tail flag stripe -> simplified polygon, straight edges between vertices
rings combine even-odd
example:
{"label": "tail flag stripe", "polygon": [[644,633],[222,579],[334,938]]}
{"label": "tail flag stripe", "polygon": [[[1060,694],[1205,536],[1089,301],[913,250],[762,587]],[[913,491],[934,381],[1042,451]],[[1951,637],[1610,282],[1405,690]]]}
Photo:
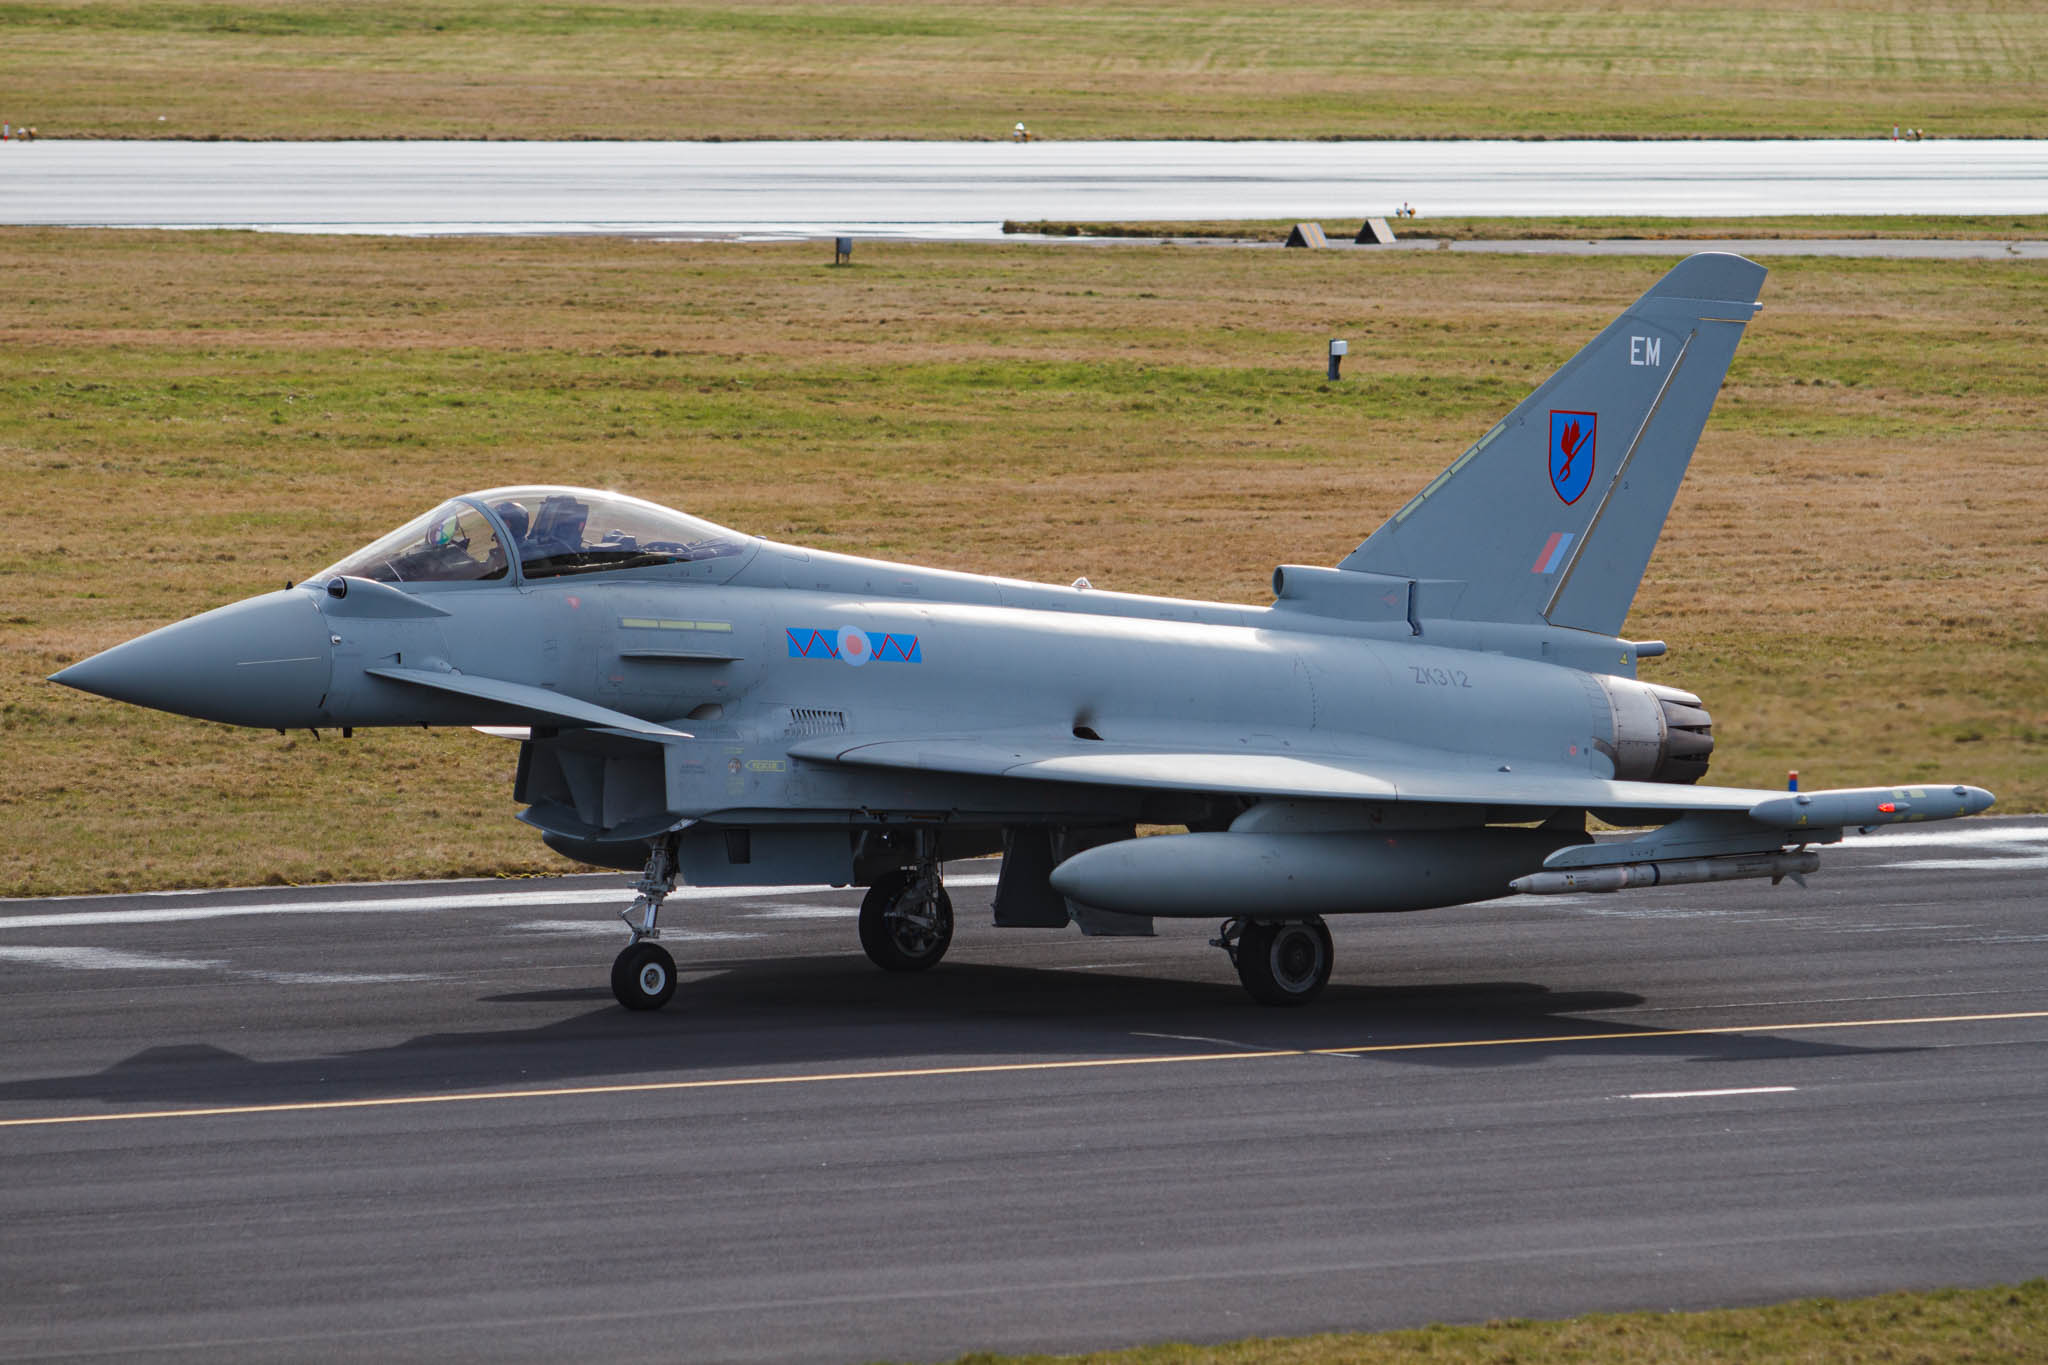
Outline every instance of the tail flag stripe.
{"label": "tail flag stripe", "polygon": [[1574,538],[1574,533],[1553,532],[1536,559],[1531,571],[1535,574],[1548,574],[1554,572],[1562,561]]}

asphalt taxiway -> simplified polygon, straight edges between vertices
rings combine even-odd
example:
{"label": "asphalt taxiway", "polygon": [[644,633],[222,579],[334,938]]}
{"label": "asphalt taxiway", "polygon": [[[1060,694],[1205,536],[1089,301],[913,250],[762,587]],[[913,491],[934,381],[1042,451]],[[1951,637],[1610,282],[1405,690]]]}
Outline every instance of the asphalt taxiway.
{"label": "asphalt taxiway", "polygon": [[1274,1012],[1247,1001],[1202,922],[1136,941],[985,927],[992,863],[951,868],[960,928],[949,960],[927,976],[888,977],[859,955],[846,891],[704,893],[669,915],[684,986],[667,1012],[629,1016],[605,988],[623,877],[0,901],[0,1356],[797,1360],[940,1359],[974,1348],[1051,1350],[1629,1308],[1687,1307],[2024,1278],[2048,1270],[2048,820],[1985,820],[1885,834],[1827,854],[1810,890],[1745,883],[1338,920],[1336,981],[1314,1008]]}

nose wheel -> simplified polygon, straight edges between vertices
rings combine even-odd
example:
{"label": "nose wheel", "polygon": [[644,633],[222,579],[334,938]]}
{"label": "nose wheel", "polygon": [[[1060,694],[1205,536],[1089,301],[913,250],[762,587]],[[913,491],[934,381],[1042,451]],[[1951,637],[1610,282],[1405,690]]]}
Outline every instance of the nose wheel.
{"label": "nose wheel", "polygon": [[629,1010],[644,1011],[661,1009],[670,999],[676,990],[676,970],[672,956],[656,942],[643,940],[627,946],[615,960],[611,974],[612,991],[619,1003]]}
{"label": "nose wheel", "polygon": [[1242,985],[1255,1000],[1270,1006],[1303,1006],[1315,999],[1328,983],[1334,963],[1333,941],[1322,919],[1315,917],[1282,921],[1234,920],[1227,923],[1215,944],[1224,948],[1237,968]]}

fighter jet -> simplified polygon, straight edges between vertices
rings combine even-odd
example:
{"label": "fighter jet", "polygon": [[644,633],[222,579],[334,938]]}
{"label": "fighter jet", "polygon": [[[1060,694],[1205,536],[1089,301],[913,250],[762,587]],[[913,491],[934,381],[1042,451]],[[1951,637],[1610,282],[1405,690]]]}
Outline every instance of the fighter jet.
{"label": "fighter jet", "polygon": [[[993,923],[1143,936],[1158,916],[1220,918],[1219,945],[1257,1001],[1301,1006],[1325,988],[1335,958],[1325,915],[1423,910],[1507,896],[1806,875],[1846,830],[1974,814],[1994,799],[1976,786],[1930,783],[1805,793],[1700,786],[1715,742],[1709,709],[1692,693],[1637,678],[1638,664],[1667,650],[1620,631],[1766,273],[1737,255],[1699,254],[1680,263],[1334,567],[1281,565],[1267,606],[1188,601],[933,570],[768,542],[638,498],[580,487],[505,487],[456,497],[299,584],[173,624],[60,671],[55,682],[183,715],[256,727],[475,726],[518,740],[517,816],[570,859],[641,872],[611,984],[627,1009],[659,1009],[676,988],[658,917],[676,884],[865,886],[857,931],[867,956],[888,971],[923,971],[942,960],[955,930],[944,863],[1001,852]],[[1639,832],[1595,841],[1589,816]],[[1135,837],[1145,823],[1189,831]]]}

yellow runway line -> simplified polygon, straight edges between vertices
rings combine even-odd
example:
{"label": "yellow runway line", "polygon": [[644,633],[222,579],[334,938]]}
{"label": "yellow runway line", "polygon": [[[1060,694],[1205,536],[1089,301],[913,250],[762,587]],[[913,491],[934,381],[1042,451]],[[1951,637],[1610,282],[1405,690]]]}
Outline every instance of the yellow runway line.
{"label": "yellow runway line", "polygon": [[0,1119],[0,1129],[155,1120],[305,1113],[499,1101],[644,1094],[838,1082],[918,1079],[1328,1056],[1348,1056],[1441,1050],[1646,1040],[2024,1020],[2048,1018],[2048,1010],[1575,1034],[1315,1048],[1135,1056],[1096,1059],[982,1064],[529,1089],[448,1093],[356,1099]]}

